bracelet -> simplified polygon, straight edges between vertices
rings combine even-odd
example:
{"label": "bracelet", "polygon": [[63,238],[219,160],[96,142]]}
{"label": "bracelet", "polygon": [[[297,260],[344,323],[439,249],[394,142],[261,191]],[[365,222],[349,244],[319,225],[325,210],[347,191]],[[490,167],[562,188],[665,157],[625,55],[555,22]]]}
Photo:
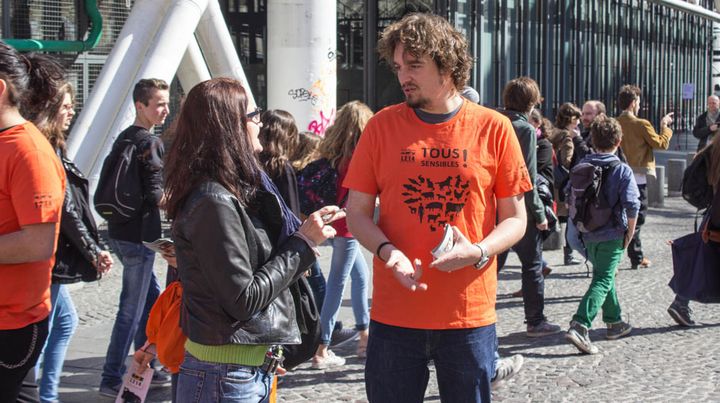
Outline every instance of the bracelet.
{"label": "bracelet", "polygon": [[312,250],[317,257],[321,256],[319,251],[317,247],[317,244],[298,231],[293,234],[293,236],[295,236],[304,241]]}
{"label": "bracelet", "polygon": [[388,245],[392,245],[392,242],[388,241],[386,241],[379,244],[376,250],[376,255],[381,261],[385,262],[380,255],[381,250],[384,246]]}

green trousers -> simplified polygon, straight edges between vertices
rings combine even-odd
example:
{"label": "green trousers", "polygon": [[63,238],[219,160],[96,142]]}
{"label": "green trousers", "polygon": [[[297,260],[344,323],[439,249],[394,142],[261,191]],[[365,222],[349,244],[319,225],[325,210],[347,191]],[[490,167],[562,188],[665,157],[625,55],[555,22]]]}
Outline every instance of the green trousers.
{"label": "green trousers", "polygon": [[582,299],[573,320],[589,328],[601,307],[603,311],[603,322],[608,323],[615,323],[621,321],[621,310],[616,291],[615,280],[615,273],[623,255],[623,239],[600,242],[586,242],[588,257],[593,266],[593,277],[588,290]]}

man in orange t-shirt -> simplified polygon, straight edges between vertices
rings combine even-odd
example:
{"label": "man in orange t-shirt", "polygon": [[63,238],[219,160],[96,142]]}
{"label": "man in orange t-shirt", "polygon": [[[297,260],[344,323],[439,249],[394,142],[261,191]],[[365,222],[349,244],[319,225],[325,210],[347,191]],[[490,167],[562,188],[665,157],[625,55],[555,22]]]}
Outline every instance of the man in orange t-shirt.
{"label": "man in orange t-shirt", "polygon": [[[494,255],[510,247],[522,237],[526,223],[523,194],[532,187],[519,145],[509,120],[498,113],[463,100],[459,92],[466,84],[471,63],[465,38],[441,17],[425,14],[411,14],[386,28],[378,45],[381,55],[394,67],[407,102],[386,108],[372,118],[361,136],[344,183],[350,189],[347,220],[351,231],[366,248],[375,252],[370,336],[365,373],[366,389],[370,402],[422,402],[429,375],[427,362],[434,361],[442,401],[489,401],[494,357],[497,341],[495,330],[495,305],[497,281]],[[440,241],[446,224],[452,226],[455,247],[434,261],[430,252]],[[376,195],[380,201],[380,216],[377,225],[373,221]]]}
{"label": "man in orange t-shirt", "polygon": [[0,130],[0,401],[15,401],[22,381],[29,369],[33,367],[38,358],[48,333],[48,317],[50,310],[50,286],[65,186],[64,170],[48,142],[32,123],[26,122],[18,116],[0,116],[4,130]]}

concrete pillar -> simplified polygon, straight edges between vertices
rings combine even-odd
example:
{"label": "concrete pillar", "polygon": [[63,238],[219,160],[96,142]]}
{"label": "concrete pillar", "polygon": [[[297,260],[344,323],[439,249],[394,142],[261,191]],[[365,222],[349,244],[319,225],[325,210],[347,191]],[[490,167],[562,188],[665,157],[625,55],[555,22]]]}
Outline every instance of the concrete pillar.
{"label": "concrete pillar", "polygon": [[285,109],[294,116],[301,131],[307,130],[322,135],[335,118],[336,110],[336,82],[337,78],[336,57],[337,6],[335,1],[307,0],[269,0],[267,4],[267,57],[268,109]]}
{"label": "concrete pillar", "polygon": [[182,58],[181,62],[176,74],[184,91],[186,94],[198,83],[209,80],[211,76],[202,53],[196,39],[192,39],[185,53]]}
{"label": "concrete pillar", "polygon": [[668,197],[676,197],[681,195],[681,190],[683,175],[687,164],[686,160],[682,159],[670,159],[667,161],[668,185]]}
{"label": "concrete pillar", "polygon": [[656,166],[656,176],[654,177],[647,174],[647,183],[648,205],[651,207],[664,207],[665,187],[665,166]]}

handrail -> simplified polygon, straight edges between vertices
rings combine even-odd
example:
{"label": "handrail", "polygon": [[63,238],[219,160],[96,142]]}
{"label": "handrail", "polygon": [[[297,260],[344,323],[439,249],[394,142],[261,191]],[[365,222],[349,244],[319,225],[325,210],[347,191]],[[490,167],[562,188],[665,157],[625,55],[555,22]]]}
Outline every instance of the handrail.
{"label": "handrail", "polygon": [[648,1],[684,12],[703,18],[716,23],[720,22],[720,14],[710,9],[707,9],[698,5],[692,4],[685,1],[677,0],[648,0]]}
{"label": "handrail", "polygon": [[81,52],[91,50],[97,46],[102,36],[103,21],[98,7],[97,0],[85,0],[85,7],[90,19],[91,29],[87,39],[83,41],[49,40],[23,39],[2,39],[5,43],[19,51],[26,52],[34,51],[57,52]]}

